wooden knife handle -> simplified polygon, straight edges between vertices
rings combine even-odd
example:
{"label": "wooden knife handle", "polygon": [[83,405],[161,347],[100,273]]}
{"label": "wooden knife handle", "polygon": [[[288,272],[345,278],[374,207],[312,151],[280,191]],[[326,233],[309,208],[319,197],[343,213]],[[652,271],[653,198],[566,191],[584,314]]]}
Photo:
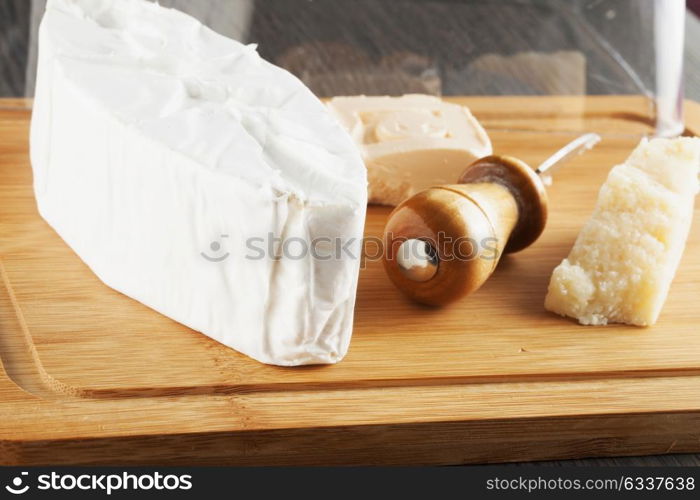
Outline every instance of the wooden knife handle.
{"label": "wooden knife handle", "polygon": [[[490,156],[479,160],[466,169],[460,178],[460,184],[439,186],[427,189],[404,201],[393,211],[385,228],[384,239],[385,246],[384,265],[390,280],[408,297],[424,304],[441,305],[454,301],[478,289],[492,274],[503,253],[521,250],[536,240],[544,228],[547,216],[547,196],[541,181],[531,168],[514,158]],[[413,252],[403,242],[424,241],[436,259],[434,274],[416,273],[406,269],[406,252]]]}

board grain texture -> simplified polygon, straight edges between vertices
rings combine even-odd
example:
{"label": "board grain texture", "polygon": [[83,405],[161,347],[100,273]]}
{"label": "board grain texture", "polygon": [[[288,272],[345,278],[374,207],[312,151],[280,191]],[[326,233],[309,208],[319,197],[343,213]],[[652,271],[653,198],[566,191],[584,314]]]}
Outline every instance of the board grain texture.
{"label": "board grain texture", "polygon": [[[649,104],[641,97],[579,97],[461,98],[489,130],[497,153],[513,155],[535,165],[582,130],[602,133],[603,142],[559,172],[549,190],[551,213],[549,224],[540,240],[523,252],[504,257],[492,278],[476,294],[442,309],[426,308],[407,301],[394,289],[376,258],[377,246],[369,239],[358,294],[353,339],[348,356],[338,365],[289,368],[262,365],[159,314],[102,284],[36,212],[28,152],[28,101],[0,101],[0,464],[229,464],[252,465],[295,464],[455,464],[692,452],[700,451],[700,206],[679,271],[658,324],[648,329],[624,326],[586,327],[544,311],[543,302],[550,273],[566,254],[594,205],[597,191],[611,166],[624,160],[643,134],[651,133]],[[380,236],[390,209],[369,207],[366,235]],[[687,134],[700,133],[700,104],[687,102]]]}

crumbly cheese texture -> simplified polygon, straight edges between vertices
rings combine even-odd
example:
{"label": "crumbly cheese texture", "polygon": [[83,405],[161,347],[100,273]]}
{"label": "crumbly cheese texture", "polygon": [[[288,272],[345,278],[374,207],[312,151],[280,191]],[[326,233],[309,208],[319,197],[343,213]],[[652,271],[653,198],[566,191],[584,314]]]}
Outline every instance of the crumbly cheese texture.
{"label": "crumbly cheese texture", "polygon": [[[352,139],[325,107],[295,76],[261,59],[254,48],[220,36],[183,13],[143,0],[49,0],[40,29],[38,79],[31,131],[31,156],[38,209],[43,216],[104,283],[176,320],[264,363],[292,365],[338,362],[345,354],[350,341],[367,197],[365,167]],[[320,250],[312,246],[317,240],[326,245]]]}
{"label": "crumbly cheese texture", "polygon": [[465,168],[477,159],[492,154],[492,147],[488,135],[467,107],[445,102],[434,96],[415,94],[410,94],[398,97],[378,96],[358,96],[336,97],[328,101],[328,106],[350,133],[360,149],[368,172],[370,203],[395,206],[414,194],[420,191],[436,185],[455,183]]}
{"label": "crumbly cheese texture", "polygon": [[692,219],[694,198],[698,191],[698,173],[700,166],[700,139],[693,138],[643,140],[624,164],[614,167],[600,191],[594,212],[581,231],[570,254],[553,272],[545,302],[545,309],[574,318],[587,325],[602,325],[613,322],[642,326],[653,325],[660,314],[684,249]]}

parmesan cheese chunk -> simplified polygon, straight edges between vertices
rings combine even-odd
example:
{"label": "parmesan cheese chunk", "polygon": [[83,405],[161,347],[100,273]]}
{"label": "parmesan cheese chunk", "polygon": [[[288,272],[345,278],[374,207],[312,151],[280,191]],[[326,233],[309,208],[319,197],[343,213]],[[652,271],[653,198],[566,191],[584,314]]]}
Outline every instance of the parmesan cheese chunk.
{"label": "parmesan cheese chunk", "polygon": [[593,214],[581,231],[570,254],[553,272],[545,302],[545,309],[578,319],[581,324],[602,325],[612,322],[644,326],[655,324],[663,306],[684,249],[692,218],[694,198],[698,190],[698,171],[700,167],[700,139],[693,138],[643,140],[624,164],[614,167],[601,189]]}

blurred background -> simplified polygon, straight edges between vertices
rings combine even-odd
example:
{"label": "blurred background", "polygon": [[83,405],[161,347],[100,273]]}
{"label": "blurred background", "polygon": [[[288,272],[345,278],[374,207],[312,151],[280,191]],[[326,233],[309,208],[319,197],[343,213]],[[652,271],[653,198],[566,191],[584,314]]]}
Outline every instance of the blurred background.
{"label": "blurred background", "polygon": [[[688,98],[700,100],[700,22],[693,12],[700,13],[700,0],[476,0],[160,0],[161,5],[176,7],[194,16],[218,32],[245,43],[257,43],[262,56],[296,74],[321,98],[335,95],[424,93],[438,95],[557,95],[633,94],[646,96],[650,105],[643,119],[655,126],[656,134],[670,136],[681,133],[683,87]],[[37,30],[47,0],[0,0],[0,97],[32,97],[36,72]],[[687,36],[683,48],[683,31]]]}
{"label": "blurred background", "polygon": [[[241,41],[258,43],[261,55],[295,73],[320,96],[347,94],[397,94],[413,92],[447,95],[647,94],[656,92],[656,57],[654,39],[654,0],[391,0],[161,0],[160,4],[176,7],[193,15],[217,31]],[[36,31],[46,0],[0,0],[0,97],[32,96],[36,61]],[[700,101],[700,22],[694,14],[686,16],[686,96]],[[688,8],[700,14],[700,0],[688,0]],[[679,30],[666,20],[673,32]]]}

